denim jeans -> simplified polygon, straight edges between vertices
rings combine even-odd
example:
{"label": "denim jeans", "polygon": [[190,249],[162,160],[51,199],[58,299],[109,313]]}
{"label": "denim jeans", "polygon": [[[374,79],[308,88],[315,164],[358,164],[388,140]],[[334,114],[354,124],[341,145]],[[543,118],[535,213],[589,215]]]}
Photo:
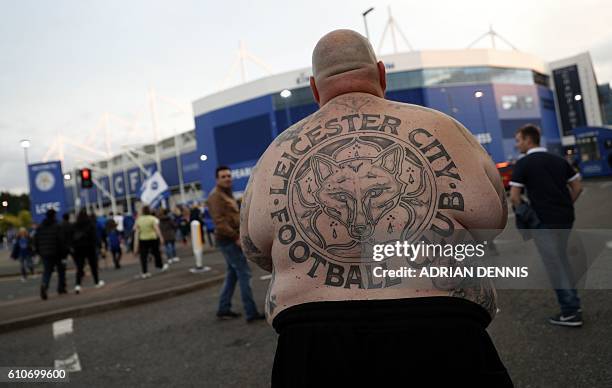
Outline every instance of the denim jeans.
{"label": "denim jeans", "polygon": [[45,289],[49,289],[48,288],[53,271],[57,266],[58,278],[58,292],[62,292],[66,290],[66,286],[65,273],[66,268],[63,260],[59,258],[55,257],[44,256],[42,258],[44,269],[42,280],[42,285]]}
{"label": "denim jeans", "polygon": [[164,243],[165,252],[168,260],[172,259],[172,258],[176,257],[176,253],[175,242],[174,240],[166,240]]}
{"label": "denim jeans", "polygon": [[537,248],[541,256],[552,286],[555,290],[558,302],[561,308],[562,314],[567,316],[576,312],[580,307],[580,302],[573,277],[572,272],[567,253],[567,246],[572,226],[571,224],[561,225],[549,225],[541,224],[534,232],[534,240]]}
{"label": "denim jeans", "polygon": [[258,312],[253,297],[250,283],[251,275],[251,270],[241,249],[235,242],[218,241],[218,246],[222,252],[227,264],[225,283],[221,292],[218,313],[224,313],[230,311],[231,307],[231,301],[235,288],[237,280],[240,285],[241,297],[245,310],[247,319],[257,316]]}
{"label": "denim jeans", "polygon": [[22,277],[27,278],[28,273],[32,275],[34,274],[34,267],[32,257],[33,256],[25,254],[27,255],[20,255],[19,258],[20,263],[21,275]]}

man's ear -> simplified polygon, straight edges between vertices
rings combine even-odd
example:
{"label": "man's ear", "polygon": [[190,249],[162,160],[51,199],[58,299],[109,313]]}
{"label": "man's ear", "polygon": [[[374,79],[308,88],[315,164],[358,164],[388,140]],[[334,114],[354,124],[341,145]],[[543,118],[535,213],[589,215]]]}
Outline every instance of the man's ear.
{"label": "man's ear", "polygon": [[320,98],[319,93],[317,89],[314,77],[311,76],[310,79],[310,86],[316,103],[320,105]]}
{"label": "man's ear", "polygon": [[384,63],[381,60],[377,63],[379,75],[379,82],[384,96],[386,89],[386,71]]}

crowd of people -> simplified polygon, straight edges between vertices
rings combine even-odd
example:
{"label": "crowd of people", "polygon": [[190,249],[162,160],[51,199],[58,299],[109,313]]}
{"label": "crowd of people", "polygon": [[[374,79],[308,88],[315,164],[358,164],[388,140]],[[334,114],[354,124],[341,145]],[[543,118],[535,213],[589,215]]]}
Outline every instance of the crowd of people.
{"label": "crowd of people", "polygon": [[[191,231],[190,223],[195,220],[199,221],[202,228],[202,236],[208,237],[208,244],[214,246],[213,234],[214,225],[206,207],[202,204],[194,204],[190,207],[179,205],[170,210],[161,208],[154,211],[147,206],[142,207],[139,216],[110,212],[108,216],[91,213],[82,208],[71,218],[71,214],[65,213],[58,222],[56,210],[48,210],[43,221],[29,230],[24,228],[12,232],[12,237],[9,241],[11,247],[11,257],[20,263],[21,282],[26,282],[28,278],[35,276],[35,267],[41,263],[43,268],[40,295],[43,300],[47,300],[50,281],[53,273],[57,272],[58,279],[57,286],[58,295],[67,293],[66,270],[69,258],[73,259],[75,270],[74,293],[80,294],[87,265],[95,288],[104,287],[105,281],[100,279],[99,262],[110,256],[115,270],[120,270],[124,253],[132,253],[139,256],[142,271],[140,277],[145,279],[151,276],[148,270],[148,262],[152,256],[156,268],[160,271],[167,271],[169,265],[180,261],[176,248],[177,241],[186,245]],[[166,258],[164,264],[160,245]]]}

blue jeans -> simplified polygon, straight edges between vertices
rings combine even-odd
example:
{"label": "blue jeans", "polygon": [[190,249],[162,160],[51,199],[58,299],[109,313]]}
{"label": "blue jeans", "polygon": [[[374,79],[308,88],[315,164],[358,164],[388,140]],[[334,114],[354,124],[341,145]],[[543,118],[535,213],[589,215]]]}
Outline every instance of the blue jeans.
{"label": "blue jeans", "polygon": [[241,297],[245,310],[247,319],[255,317],[258,313],[253,297],[250,284],[251,274],[251,270],[241,249],[235,242],[219,241],[218,245],[226,261],[227,268],[225,281],[221,292],[218,312],[223,314],[231,310],[231,301],[235,288],[237,280],[240,285]]}
{"label": "blue jeans", "polygon": [[20,255],[19,257],[21,273],[22,277],[27,278],[29,272],[32,276],[34,273],[34,267],[31,255],[26,254],[24,255]]}
{"label": "blue jeans", "polygon": [[164,243],[165,252],[168,260],[173,258],[176,257],[176,253],[175,242],[174,240],[165,240]]}
{"label": "blue jeans", "polygon": [[571,268],[567,254],[567,246],[572,226],[571,224],[559,225],[549,225],[541,224],[534,232],[534,240],[537,248],[541,256],[552,286],[555,290],[558,302],[561,308],[562,314],[566,316],[575,313],[580,307],[580,300],[576,289],[574,288],[575,282],[573,278]]}

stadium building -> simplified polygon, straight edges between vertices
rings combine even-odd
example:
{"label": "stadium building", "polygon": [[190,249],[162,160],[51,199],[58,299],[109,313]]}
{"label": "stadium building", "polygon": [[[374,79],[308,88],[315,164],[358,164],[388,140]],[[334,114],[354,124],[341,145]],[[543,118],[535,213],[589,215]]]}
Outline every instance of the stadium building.
{"label": "stadium building", "polygon": [[[597,85],[588,53],[549,64],[532,55],[517,51],[486,49],[465,49],[461,50],[430,50],[405,52],[380,57],[387,69],[387,99],[419,105],[439,110],[455,118],[468,128],[497,163],[518,158],[514,146],[514,135],[517,128],[528,122],[542,127],[543,143],[550,151],[564,155],[572,152],[576,140],[571,136],[572,128],[601,124],[601,106],[597,96]],[[244,190],[252,169],[272,140],[287,128],[318,109],[309,87],[310,67],[251,81],[196,100],[193,104],[195,130],[159,142],[159,164],[154,159],[156,152],[154,144],[94,164],[94,173],[101,177],[99,181],[103,189],[80,190],[74,183],[66,189],[67,201],[72,208],[76,197],[80,206],[87,205],[109,209],[109,194],[113,194],[120,210],[134,209],[139,187],[145,176],[140,165],[150,172],[160,169],[172,192],[171,204],[203,199],[215,184],[215,167],[227,164],[233,171],[235,193],[239,195]]]}
{"label": "stadium building", "polygon": [[[475,136],[496,162],[504,161],[517,157],[514,147],[514,135],[517,128],[526,123],[533,123],[542,127],[545,146],[558,153],[562,148],[549,73],[546,63],[531,55],[516,51],[506,51],[487,49],[466,49],[468,50],[414,51],[380,57],[387,69],[387,99],[430,107],[452,116],[464,124]],[[306,68],[253,81],[197,100],[193,104],[198,152],[208,156],[202,167],[201,185],[205,193],[214,187],[214,170],[217,165],[228,165],[235,173],[235,188],[238,192],[244,189],[251,169],[273,139],[287,127],[317,110],[309,86],[310,69]]]}

